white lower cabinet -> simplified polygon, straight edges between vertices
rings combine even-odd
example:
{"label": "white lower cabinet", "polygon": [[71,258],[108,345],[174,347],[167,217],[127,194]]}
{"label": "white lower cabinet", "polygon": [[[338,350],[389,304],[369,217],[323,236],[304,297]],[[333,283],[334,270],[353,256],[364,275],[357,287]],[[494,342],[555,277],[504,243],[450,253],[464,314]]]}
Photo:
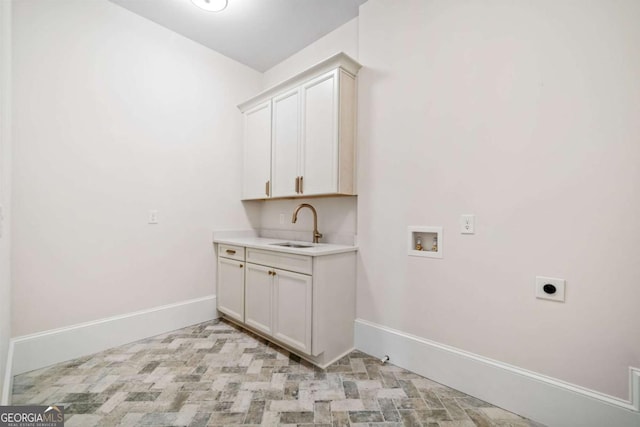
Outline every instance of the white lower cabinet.
{"label": "white lower cabinet", "polygon": [[273,329],[272,303],[273,299],[273,278],[271,268],[255,264],[248,263],[246,272],[245,293],[245,307],[246,311],[245,322],[246,324],[267,335],[272,335]]}
{"label": "white lower cabinet", "polygon": [[305,353],[311,354],[312,312],[312,276],[281,270],[274,270],[274,294],[272,306],[273,314],[273,336],[277,339],[290,346]]}
{"label": "white lower cabinet", "polygon": [[225,317],[258,334],[279,344],[319,366],[324,367],[353,349],[353,332],[355,316],[355,252],[311,256],[218,244],[218,309]]}
{"label": "white lower cabinet", "polygon": [[244,261],[219,257],[218,260],[218,282],[217,305],[217,309],[236,321],[244,322],[245,303],[244,299],[245,291],[244,286],[245,278]]}
{"label": "white lower cabinet", "polygon": [[312,276],[296,273],[255,264],[248,263],[247,268],[245,286],[245,323],[263,333],[267,334],[288,345],[305,353],[311,353],[312,307]]}

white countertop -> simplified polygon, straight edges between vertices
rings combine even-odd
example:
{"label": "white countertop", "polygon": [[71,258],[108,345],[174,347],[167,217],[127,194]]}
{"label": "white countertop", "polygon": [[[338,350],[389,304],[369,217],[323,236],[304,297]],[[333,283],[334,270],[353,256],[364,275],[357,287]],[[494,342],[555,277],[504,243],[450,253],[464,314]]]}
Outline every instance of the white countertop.
{"label": "white countertop", "polygon": [[[247,247],[248,248],[260,249],[300,255],[319,256],[357,251],[359,247],[326,243],[319,243],[315,244],[308,242],[267,238],[238,236],[240,237],[222,237],[214,238],[213,242],[217,243]],[[295,248],[273,245],[273,243],[284,243],[286,242],[302,244],[313,246],[306,248]]]}

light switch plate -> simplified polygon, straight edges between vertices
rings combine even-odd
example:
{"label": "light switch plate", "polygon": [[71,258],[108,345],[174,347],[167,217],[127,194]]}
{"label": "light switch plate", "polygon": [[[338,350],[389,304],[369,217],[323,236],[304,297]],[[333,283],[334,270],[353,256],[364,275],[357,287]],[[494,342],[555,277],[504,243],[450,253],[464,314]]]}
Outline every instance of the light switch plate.
{"label": "light switch plate", "polygon": [[475,234],[475,215],[471,214],[465,214],[460,216],[460,234]]}
{"label": "light switch plate", "polygon": [[[563,279],[537,276],[535,286],[535,294],[536,298],[541,299],[545,299],[560,302],[565,302],[565,287],[566,281]],[[549,293],[544,290],[546,284],[555,287],[555,292]]]}

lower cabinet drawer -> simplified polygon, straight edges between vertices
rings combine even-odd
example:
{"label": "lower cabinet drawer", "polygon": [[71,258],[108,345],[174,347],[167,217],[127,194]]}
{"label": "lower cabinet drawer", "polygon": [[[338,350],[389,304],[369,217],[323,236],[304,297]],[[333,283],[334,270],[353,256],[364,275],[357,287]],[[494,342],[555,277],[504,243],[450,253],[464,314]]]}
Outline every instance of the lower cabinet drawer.
{"label": "lower cabinet drawer", "polygon": [[218,244],[218,255],[221,257],[243,261],[245,260],[245,248],[241,246],[237,246],[224,244]]}
{"label": "lower cabinet drawer", "polygon": [[286,253],[247,248],[246,258],[247,262],[258,264],[290,271],[311,275],[312,273],[312,257],[310,256],[291,254]]}

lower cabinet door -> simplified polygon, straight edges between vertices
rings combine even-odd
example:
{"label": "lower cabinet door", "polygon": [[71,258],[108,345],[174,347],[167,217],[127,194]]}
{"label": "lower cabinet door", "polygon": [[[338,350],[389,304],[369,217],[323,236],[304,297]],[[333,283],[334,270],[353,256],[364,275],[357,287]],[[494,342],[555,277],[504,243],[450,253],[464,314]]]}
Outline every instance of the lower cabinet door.
{"label": "lower cabinet door", "polygon": [[272,270],[276,273],[272,276],[274,280],[273,307],[274,318],[273,327],[273,336],[284,343],[307,354],[311,354],[312,298],[312,276],[281,270]]}
{"label": "lower cabinet door", "polygon": [[244,262],[220,257],[218,259],[218,272],[217,309],[223,313],[236,320],[242,322],[244,321],[244,291],[245,273]]}
{"label": "lower cabinet door", "polygon": [[273,283],[273,269],[268,267],[247,263],[246,276],[245,323],[250,326],[268,335],[272,335],[273,326],[272,315]]}

